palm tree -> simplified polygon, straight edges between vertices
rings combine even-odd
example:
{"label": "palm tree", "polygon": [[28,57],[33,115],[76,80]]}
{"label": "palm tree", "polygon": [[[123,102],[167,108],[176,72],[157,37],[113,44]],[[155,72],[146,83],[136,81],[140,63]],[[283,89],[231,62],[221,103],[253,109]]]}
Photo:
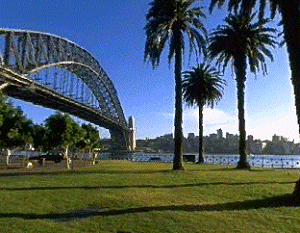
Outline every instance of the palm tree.
{"label": "palm tree", "polygon": [[240,159],[237,168],[244,169],[251,168],[247,161],[246,148],[246,136],[244,110],[244,93],[246,77],[247,63],[247,58],[249,66],[251,72],[256,73],[261,66],[264,75],[266,72],[266,66],[265,55],[273,61],[273,57],[270,51],[266,46],[270,46],[274,47],[276,43],[275,38],[272,34],[275,32],[275,29],[264,27],[264,25],[269,21],[265,20],[252,24],[250,23],[254,17],[254,14],[250,17],[245,17],[242,15],[229,15],[225,20],[226,24],[224,26],[220,26],[211,34],[210,43],[208,47],[208,53],[210,58],[217,58],[217,64],[223,64],[223,71],[228,63],[232,61],[235,73],[237,85],[238,112],[239,128],[239,149]]}
{"label": "palm tree", "polygon": [[175,58],[175,120],[174,124],[175,128],[175,137],[174,135],[175,145],[173,166],[173,170],[184,170],[182,162],[182,139],[183,135],[182,130],[182,79],[181,75],[182,67],[182,56],[185,48],[184,39],[184,33],[186,34],[188,39],[191,50],[195,50],[197,55],[205,48],[206,36],[206,32],[205,28],[201,22],[199,17],[205,17],[200,7],[191,7],[198,0],[155,0],[150,3],[150,8],[146,16],[147,22],[145,27],[146,37],[146,41],[144,53],[144,59],[147,60],[148,58],[154,68],[159,65],[161,53],[167,41],[169,42],[169,63],[174,56]]}
{"label": "palm tree", "polygon": [[205,105],[209,106],[213,108],[216,102],[222,98],[223,86],[225,82],[221,77],[220,73],[214,68],[210,66],[203,63],[189,71],[183,72],[184,77],[182,86],[183,88],[183,97],[185,101],[188,105],[193,106],[194,104],[198,105],[199,109],[199,163],[204,163],[203,150],[203,109]]}
{"label": "palm tree", "polygon": [[[291,73],[291,78],[294,89],[296,112],[298,121],[299,131],[300,134],[300,131],[300,70],[299,62],[300,56],[300,0],[268,0],[270,6],[271,12],[271,18],[274,18],[277,12],[281,14],[284,36],[287,47],[289,57]],[[251,11],[254,8],[257,1],[253,0],[249,1],[250,0],[229,0],[229,11],[233,6],[236,10],[240,6],[242,11],[246,13]],[[259,11],[260,18],[263,18],[267,1],[267,0],[260,0]],[[215,5],[222,5],[226,0],[211,0],[210,10],[212,10]],[[295,188],[294,193],[296,196],[300,197],[300,178]]]}

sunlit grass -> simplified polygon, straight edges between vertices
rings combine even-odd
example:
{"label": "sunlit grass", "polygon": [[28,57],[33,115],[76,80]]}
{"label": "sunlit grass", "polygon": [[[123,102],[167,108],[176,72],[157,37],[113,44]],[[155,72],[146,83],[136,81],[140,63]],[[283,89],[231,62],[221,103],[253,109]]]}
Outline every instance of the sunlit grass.
{"label": "sunlit grass", "polygon": [[299,177],[298,170],[257,169],[250,171],[239,171],[232,167],[185,164],[186,171],[175,172],[171,170],[172,165],[168,163],[137,163],[126,161],[104,161],[94,167],[66,172],[60,172],[49,174],[5,175],[1,176],[0,199],[0,232],[137,232],[299,232],[300,228],[299,208],[290,201],[293,188]]}

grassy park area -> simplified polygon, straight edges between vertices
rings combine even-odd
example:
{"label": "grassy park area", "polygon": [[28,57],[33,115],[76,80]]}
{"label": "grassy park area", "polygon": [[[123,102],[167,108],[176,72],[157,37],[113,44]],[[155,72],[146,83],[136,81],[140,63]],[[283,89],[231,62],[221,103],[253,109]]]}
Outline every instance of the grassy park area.
{"label": "grassy park area", "polygon": [[185,164],[186,171],[177,172],[171,171],[172,163],[137,163],[126,161],[103,161],[93,167],[76,169],[72,171],[62,171],[24,174],[20,173],[1,173],[0,202],[0,232],[138,232],[173,232],[300,232],[299,208],[291,200],[291,196],[295,183],[299,178],[299,170],[273,169],[255,169],[251,171],[245,171],[237,170],[232,167],[189,164]]}

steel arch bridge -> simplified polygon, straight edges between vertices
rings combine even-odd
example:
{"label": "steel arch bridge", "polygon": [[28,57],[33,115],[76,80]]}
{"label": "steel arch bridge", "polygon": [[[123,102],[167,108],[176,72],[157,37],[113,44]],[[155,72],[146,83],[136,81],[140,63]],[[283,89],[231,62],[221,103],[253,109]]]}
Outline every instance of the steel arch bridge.
{"label": "steel arch bridge", "polygon": [[129,150],[130,146],[129,135],[131,131],[124,116],[122,108],[113,84],[99,63],[87,50],[76,44],[64,38],[46,33],[31,31],[4,29],[0,29],[0,87],[6,95],[26,101],[34,104],[68,113],[105,128],[109,129],[115,150]]}

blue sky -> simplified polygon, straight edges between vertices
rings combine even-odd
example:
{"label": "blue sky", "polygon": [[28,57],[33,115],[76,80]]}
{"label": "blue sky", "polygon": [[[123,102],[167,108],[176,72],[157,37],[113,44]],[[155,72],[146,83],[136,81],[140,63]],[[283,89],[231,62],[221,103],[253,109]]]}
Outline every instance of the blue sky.
{"label": "blue sky", "polygon": [[[67,38],[85,48],[96,57],[115,85],[126,117],[133,115],[136,120],[138,139],[152,138],[173,132],[174,104],[174,85],[173,62],[169,65],[166,57],[167,53],[163,54],[160,66],[156,69],[152,69],[151,65],[143,61],[143,54],[145,39],[144,27],[146,22],[145,15],[149,7],[150,0],[116,0],[112,1],[104,0],[56,0],[48,1],[44,0],[26,1],[13,0],[7,1],[1,0],[0,17],[0,24],[2,28],[26,29],[46,32]],[[261,139],[271,139],[273,134],[281,135],[293,140],[299,141],[294,102],[287,56],[285,47],[273,50],[275,61],[268,64],[268,75],[264,76],[259,72],[256,76],[248,74],[246,93],[246,127],[247,133]],[[207,135],[214,132],[221,127],[224,132],[237,134],[236,86],[232,69],[229,65],[224,77],[227,81],[223,98],[214,109],[205,109],[204,116],[204,134]],[[15,100],[16,105],[21,106],[27,117],[38,123],[42,123],[53,111]],[[184,107],[184,134],[192,132],[198,135],[198,109]],[[210,15],[207,10],[209,0],[204,0],[202,5],[206,7],[204,11],[207,17],[203,22],[209,31],[221,23],[227,12],[225,6],[222,10],[217,9]],[[196,64],[194,60],[184,62],[184,70],[190,69]],[[109,137],[107,130],[101,129],[100,132],[103,137]]]}

